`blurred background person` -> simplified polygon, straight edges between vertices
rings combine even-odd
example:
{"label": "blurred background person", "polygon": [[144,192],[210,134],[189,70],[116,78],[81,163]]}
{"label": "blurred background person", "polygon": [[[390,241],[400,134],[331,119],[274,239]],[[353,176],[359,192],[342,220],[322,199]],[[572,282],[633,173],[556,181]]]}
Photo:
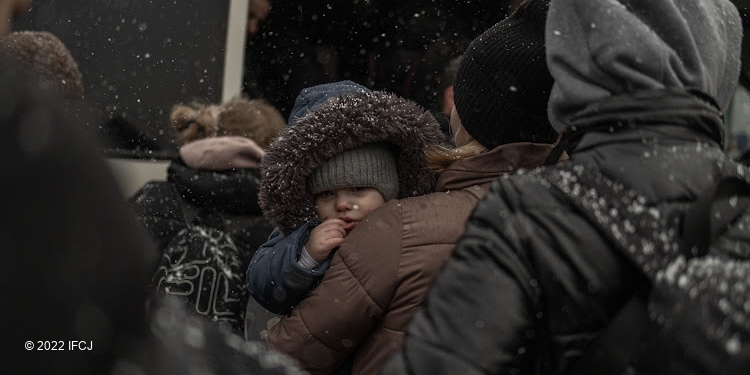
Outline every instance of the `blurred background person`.
{"label": "blurred background person", "polygon": [[245,308],[248,296],[244,283],[244,272],[255,250],[263,243],[274,228],[264,218],[258,203],[260,168],[265,149],[286,125],[278,110],[263,100],[238,97],[225,103],[207,105],[195,103],[174,105],[169,120],[178,135],[180,157],[168,166],[166,181],[150,181],[128,199],[131,208],[158,246],[158,257],[153,280],[154,293],[177,296],[184,302],[187,309],[206,318],[237,334],[242,334]]}
{"label": "blurred background person", "polygon": [[25,68],[31,76],[38,80],[41,85],[61,96],[67,107],[83,98],[84,93],[82,76],[76,61],[67,47],[61,40],[50,32],[42,31],[15,31],[10,34],[0,38],[0,53],[4,53],[7,57]]}

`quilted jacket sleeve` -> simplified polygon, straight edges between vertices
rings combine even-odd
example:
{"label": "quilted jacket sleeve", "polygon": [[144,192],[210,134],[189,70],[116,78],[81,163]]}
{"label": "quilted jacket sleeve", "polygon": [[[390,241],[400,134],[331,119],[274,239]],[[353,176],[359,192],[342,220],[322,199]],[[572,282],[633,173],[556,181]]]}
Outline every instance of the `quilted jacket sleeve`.
{"label": "quilted jacket sleeve", "polygon": [[254,299],[266,309],[276,314],[283,315],[288,314],[315,286],[330,264],[330,258],[323,262],[314,269],[309,270],[297,265],[297,260],[314,224],[306,223],[288,236],[283,236],[278,229],[274,229],[269,238],[255,253],[247,269],[246,278],[247,288]]}
{"label": "quilted jacket sleeve", "polygon": [[401,235],[398,206],[390,205],[391,209],[381,209],[369,215],[367,224],[362,223],[347,237],[333,257],[331,266],[326,272],[320,284],[287,316],[269,330],[269,343],[276,349],[296,359],[304,369],[312,374],[330,374],[342,366],[350,355],[363,345],[381,321],[394,294],[399,259],[401,252]]}

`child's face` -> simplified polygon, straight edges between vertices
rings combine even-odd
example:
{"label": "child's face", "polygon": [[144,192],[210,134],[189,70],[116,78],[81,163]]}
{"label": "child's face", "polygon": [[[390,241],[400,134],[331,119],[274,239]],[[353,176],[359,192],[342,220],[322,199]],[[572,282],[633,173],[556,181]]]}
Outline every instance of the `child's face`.
{"label": "child's face", "polygon": [[321,220],[325,220],[333,218],[337,218],[349,223],[357,223],[370,213],[385,203],[384,199],[377,189],[368,187],[347,187],[325,191],[315,195],[315,203],[318,214]]}

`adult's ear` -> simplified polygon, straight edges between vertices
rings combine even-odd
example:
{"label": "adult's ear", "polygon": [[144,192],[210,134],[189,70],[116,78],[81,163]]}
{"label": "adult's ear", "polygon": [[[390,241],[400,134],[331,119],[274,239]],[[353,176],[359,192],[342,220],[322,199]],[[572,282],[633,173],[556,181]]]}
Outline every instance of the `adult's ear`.
{"label": "adult's ear", "polygon": [[454,94],[453,85],[449,85],[451,86],[446,87],[443,92],[443,96],[442,101],[443,105],[440,111],[448,116],[449,116],[454,105]]}

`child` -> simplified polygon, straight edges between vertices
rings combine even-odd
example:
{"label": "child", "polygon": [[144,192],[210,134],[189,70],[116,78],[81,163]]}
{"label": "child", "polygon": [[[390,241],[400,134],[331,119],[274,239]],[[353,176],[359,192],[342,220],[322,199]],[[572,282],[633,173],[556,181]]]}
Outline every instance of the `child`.
{"label": "child", "polygon": [[[331,374],[349,368],[352,375],[392,374],[382,367],[388,356],[400,347],[406,336],[409,322],[419,317],[418,311],[433,283],[463,234],[467,219],[491,184],[502,176],[541,166],[548,157],[557,135],[546,118],[546,108],[552,83],[544,56],[544,30],[547,6],[544,0],[533,0],[474,40],[463,56],[455,82],[455,104],[450,123],[456,148],[429,150],[425,157],[440,173],[432,193],[421,196],[393,199],[374,211],[348,235],[331,257],[330,266],[314,289],[286,315],[268,329],[268,342],[271,347],[294,358],[302,369],[313,375]],[[461,331],[466,337],[488,328],[468,311],[436,325],[418,327],[418,333],[441,331],[464,322],[467,326]],[[432,357],[430,361],[410,362],[412,368],[425,368],[434,372],[443,369],[431,365],[440,362]],[[495,347],[474,345],[468,348],[478,359]],[[461,373],[470,361],[446,367],[445,373]],[[492,261],[465,266],[480,274]],[[505,295],[485,296],[485,304],[504,300]],[[534,243],[547,232],[536,231],[528,242]],[[470,299],[473,291],[463,291],[459,298]],[[495,217],[501,217],[512,210],[494,211]],[[511,361],[520,358],[517,352],[506,357]],[[315,117],[323,118],[323,108],[315,111]],[[512,232],[521,225],[501,229]],[[401,184],[410,180],[399,174]],[[442,346],[444,352],[452,346],[448,343]],[[483,286],[475,286],[476,291],[484,291]]]}
{"label": "child", "polygon": [[339,245],[350,231],[371,212],[398,194],[398,178],[395,157],[385,144],[371,144],[356,149],[347,151],[332,158],[316,169],[310,177],[308,183],[310,192],[314,197],[315,208],[322,223],[311,230],[309,238],[301,250],[298,264],[311,270],[328,258],[332,250]]}
{"label": "child", "polygon": [[342,81],[304,89],[297,98],[287,129],[268,149],[261,167],[263,172],[259,200],[265,216],[277,227],[264,245],[258,249],[247,270],[247,287],[256,301],[273,313],[286,314],[313,289],[329,265],[332,252],[356,226],[366,222],[367,215],[391,199],[430,192],[434,183],[433,173],[427,169],[422,150],[428,146],[442,141],[442,135],[435,119],[424,109],[412,102],[384,92],[371,92],[366,88],[350,81]]}

